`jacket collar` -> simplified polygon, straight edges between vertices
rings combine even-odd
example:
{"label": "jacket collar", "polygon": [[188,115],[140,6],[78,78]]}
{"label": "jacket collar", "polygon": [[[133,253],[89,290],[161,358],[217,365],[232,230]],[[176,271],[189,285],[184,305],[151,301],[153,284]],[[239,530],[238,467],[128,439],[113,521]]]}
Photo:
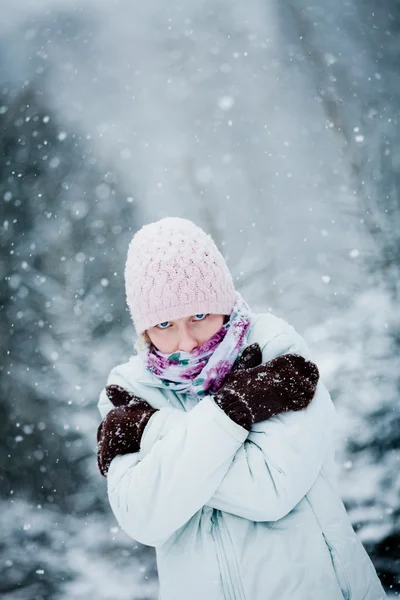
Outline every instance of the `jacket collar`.
{"label": "jacket collar", "polygon": [[164,387],[160,379],[153,374],[152,372],[147,369],[142,359],[138,354],[130,360],[134,359],[136,363],[137,375],[136,379],[138,383],[148,386],[160,388],[164,388]]}

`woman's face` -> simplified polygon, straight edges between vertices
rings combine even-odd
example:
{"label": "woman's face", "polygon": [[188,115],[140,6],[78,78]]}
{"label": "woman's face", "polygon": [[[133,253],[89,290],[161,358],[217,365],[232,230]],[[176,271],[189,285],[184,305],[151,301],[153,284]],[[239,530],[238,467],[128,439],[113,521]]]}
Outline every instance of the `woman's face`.
{"label": "woman's face", "polygon": [[208,341],[223,325],[225,316],[218,314],[199,314],[171,321],[166,321],[148,329],[146,332],[152,344],[162,353],[169,354],[179,350],[189,352]]}

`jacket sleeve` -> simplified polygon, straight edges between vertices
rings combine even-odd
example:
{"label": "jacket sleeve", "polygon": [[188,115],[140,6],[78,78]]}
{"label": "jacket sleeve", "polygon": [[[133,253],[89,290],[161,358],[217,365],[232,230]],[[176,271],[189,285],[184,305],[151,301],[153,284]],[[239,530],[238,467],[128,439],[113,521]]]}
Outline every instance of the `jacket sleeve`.
{"label": "jacket sleeve", "polygon": [[[212,496],[206,500],[205,505],[254,521],[277,521],[290,512],[312,487],[322,467],[327,451],[332,447],[335,410],[329,394],[324,384],[320,380],[313,400],[307,408],[296,412],[283,413],[261,423],[254,425],[246,441],[238,449],[224,477]],[[273,338],[263,349],[263,363],[279,355],[289,353],[298,353],[310,359],[310,352],[303,338],[291,327],[287,324],[287,331]],[[158,435],[167,435],[174,430],[174,418],[166,422]],[[148,443],[155,443],[148,438],[143,446],[143,452],[148,451]]]}
{"label": "jacket sleeve", "polygon": [[326,388],[320,382],[314,400],[307,408],[299,412],[279,415],[261,424],[252,431],[242,447],[238,450],[226,475],[213,496],[206,502],[208,506],[222,510],[253,521],[277,521],[289,513],[308,492],[316,480],[332,442],[332,430],[333,406]]}
{"label": "jacket sleeve", "polygon": [[[107,476],[109,500],[114,514],[122,529],[135,540],[151,546],[158,546],[186,523],[214,494],[230,467],[233,457],[249,433],[223,413],[210,397],[206,397],[187,414],[172,408],[163,408],[153,415],[146,427],[141,444],[148,447],[147,454],[140,452],[117,457],[112,461]],[[169,431],[170,435],[163,436],[163,431]]]}
{"label": "jacket sleeve", "polygon": [[[328,451],[332,446],[334,431],[335,410],[327,389],[320,379],[314,398],[307,408],[295,412],[283,413],[261,423],[254,425],[247,439],[237,452],[227,473],[217,490],[206,503],[209,506],[255,521],[276,521],[288,514],[308,492],[318,476]],[[263,348],[263,361],[286,353],[297,353],[310,359],[310,352],[302,337],[288,325],[288,331],[276,337]]]}

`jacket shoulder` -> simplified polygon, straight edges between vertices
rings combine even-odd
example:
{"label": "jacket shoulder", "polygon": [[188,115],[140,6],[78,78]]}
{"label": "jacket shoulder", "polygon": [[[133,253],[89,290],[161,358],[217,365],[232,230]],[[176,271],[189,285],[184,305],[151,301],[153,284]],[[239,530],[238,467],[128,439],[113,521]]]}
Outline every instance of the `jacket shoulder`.
{"label": "jacket shoulder", "polygon": [[[128,391],[138,395],[138,381],[141,375],[143,369],[138,356],[132,356],[129,360],[114,367],[110,372],[107,379],[106,386],[113,385],[117,385],[122,387]],[[113,406],[107,396],[105,388],[104,387],[100,394],[98,405],[98,408],[103,418]]]}
{"label": "jacket shoulder", "polygon": [[270,313],[259,313],[253,319],[248,340],[248,344],[258,343],[262,349],[263,355],[263,360],[269,360],[274,357],[289,353],[296,353],[310,359],[310,351],[305,341],[291,325],[283,319],[276,316]]}
{"label": "jacket shoulder", "polygon": [[257,332],[261,332],[263,331],[268,333],[272,336],[281,335],[279,334],[295,331],[293,327],[287,322],[283,319],[271,313],[258,313],[253,317],[252,322],[252,331],[253,329]]}
{"label": "jacket shoulder", "polygon": [[139,379],[142,373],[143,367],[139,357],[135,355],[135,356],[130,357],[128,361],[120,364],[114,367],[110,372],[107,381],[107,385],[115,384],[122,385],[122,383],[118,383],[118,381],[124,381],[124,387],[128,388],[134,386],[136,379]]}

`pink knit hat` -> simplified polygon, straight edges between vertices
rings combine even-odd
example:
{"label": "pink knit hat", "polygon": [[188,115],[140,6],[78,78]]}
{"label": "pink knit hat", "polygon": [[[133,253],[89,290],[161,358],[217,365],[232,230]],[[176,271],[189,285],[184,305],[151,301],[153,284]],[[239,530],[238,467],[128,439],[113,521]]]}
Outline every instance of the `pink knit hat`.
{"label": "pink knit hat", "polygon": [[125,281],[127,302],[138,334],[159,323],[202,313],[231,314],[236,301],[236,296],[232,278],[226,263],[211,237],[189,220],[169,217],[153,223],[146,225],[135,234],[129,246],[125,270]]}

